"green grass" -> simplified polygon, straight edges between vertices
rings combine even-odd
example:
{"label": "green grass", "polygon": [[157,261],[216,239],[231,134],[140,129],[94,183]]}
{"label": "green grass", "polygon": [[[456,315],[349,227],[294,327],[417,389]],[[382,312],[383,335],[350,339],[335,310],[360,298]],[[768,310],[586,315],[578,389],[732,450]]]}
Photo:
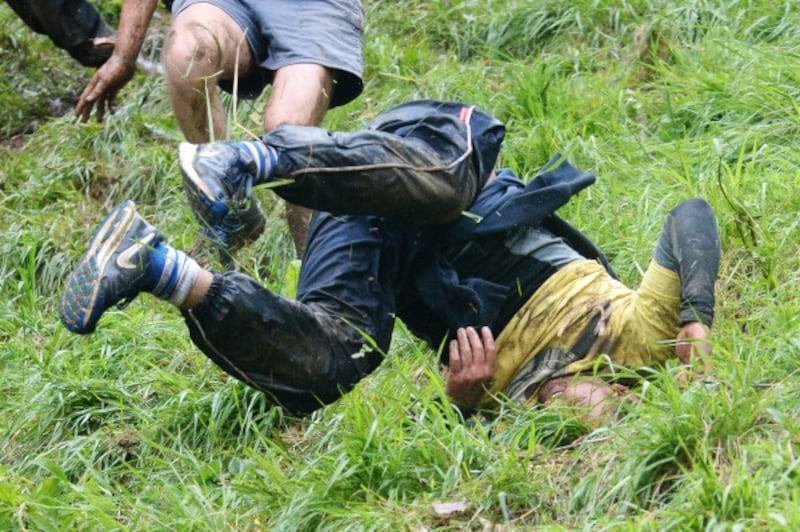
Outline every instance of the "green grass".
{"label": "green grass", "polygon": [[[790,2],[751,0],[529,2],[518,0],[424,2],[372,0],[367,3],[366,88],[359,100],[328,113],[327,128],[354,130],[391,105],[419,97],[467,100],[500,117],[509,127],[501,162],[529,178],[556,150],[598,175],[598,182],[561,211],[602,245],[623,279],[634,285],[648,262],[665,214],[682,199],[701,194],[718,212],[723,250],[714,338],[714,382],[677,388],[674,365],[655,369],[619,422],[601,428],[586,423],[579,412],[563,407],[524,409],[506,404],[497,420],[464,426],[436,405],[444,389],[434,353],[398,326],[391,354],[380,369],[342,400],[303,420],[287,419],[261,395],[227,377],[192,345],[178,312],[144,295],[123,311],[109,311],[94,336],[72,336],[57,321],[60,286],[101,218],[127,196],[180,248],[195,247],[197,227],[184,201],[176,161],[177,132],[161,78],[140,75],[122,92],[119,110],[103,124],[78,124],[69,111],[90,74],[0,8],[0,293],[0,528],[36,530],[262,529],[279,530],[509,529],[716,530],[752,529],[789,530],[800,528],[800,221],[800,78],[800,15]],[[281,217],[283,207],[268,190],[258,192],[270,214],[267,235],[238,257],[240,268],[280,292],[293,248]],[[259,130],[264,99],[239,103],[233,135]],[[164,13],[147,47],[155,55],[163,38]],[[434,511],[438,503],[464,503],[463,510],[446,515]],[[104,2],[104,11],[113,17],[114,3]]]}

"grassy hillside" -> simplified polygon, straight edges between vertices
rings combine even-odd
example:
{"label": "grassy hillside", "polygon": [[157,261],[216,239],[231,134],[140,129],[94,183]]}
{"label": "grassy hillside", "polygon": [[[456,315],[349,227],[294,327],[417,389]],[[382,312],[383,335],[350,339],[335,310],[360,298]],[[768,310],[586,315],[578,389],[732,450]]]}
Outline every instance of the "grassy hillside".
{"label": "grassy hillside", "polygon": [[[393,104],[419,97],[469,100],[499,117],[509,127],[501,162],[529,178],[557,150],[598,176],[598,183],[561,211],[600,243],[625,281],[635,285],[648,262],[666,212],[681,200],[698,194],[708,199],[719,217],[723,250],[714,338],[714,380],[678,389],[674,366],[656,369],[618,423],[597,428],[566,407],[520,409],[509,405],[493,423],[462,426],[434,406],[443,389],[434,353],[398,326],[392,352],[381,368],[345,398],[304,420],[286,419],[261,396],[225,375],[190,343],[179,313],[147,296],[105,316],[96,335],[72,336],[58,323],[57,302],[63,280],[107,210],[129,196],[179,248],[195,247],[197,226],[184,202],[175,155],[179,136],[160,77],[140,75],[124,90],[119,110],[102,125],[77,123],[69,110],[91,74],[20,24],[5,5],[0,5],[0,321],[0,523],[1,529],[203,529],[525,529],[529,527],[603,529],[800,529],[800,217],[800,12],[787,0],[574,0],[479,0],[449,1],[367,0],[366,90],[358,100],[327,115],[326,127],[353,130]],[[259,193],[271,216],[266,236],[239,256],[239,268],[280,292],[292,249],[279,204],[268,190]],[[262,101],[239,104],[231,136],[258,129]],[[147,45],[157,55],[167,14],[161,13]],[[442,503],[463,503],[452,513],[442,511]]]}

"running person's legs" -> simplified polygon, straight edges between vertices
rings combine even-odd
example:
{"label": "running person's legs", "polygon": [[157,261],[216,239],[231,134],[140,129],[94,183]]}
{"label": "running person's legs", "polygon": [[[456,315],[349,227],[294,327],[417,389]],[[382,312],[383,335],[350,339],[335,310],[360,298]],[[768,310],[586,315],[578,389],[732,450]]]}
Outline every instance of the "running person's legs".
{"label": "running person's legs", "polygon": [[225,139],[227,135],[227,120],[216,86],[220,80],[249,75],[256,67],[243,29],[226,11],[210,3],[192,3],[174,15],[165,45],[163,58],[167,80],[167,87],[177,121],[187,140],[194,143]]}
{"label": "running person's legs", "polygon": [[[226,120],[219,96],[213,87],[217,83],[225,90],[246,98],[256,98],[268,83],[274,85],[264,112],[264,132],[284,124],[319,126],[329,107],[347,103],[361,93],[363,21],[363,10],[360,2],[351,0],[318,0],[306,2],[300,7],[294,2],[279,0],[180,0],[173,6],[174,20],[165,48],[165,59],[170,94],[178,121],[187,139],[193,144],[224,139],[228,135]],[[302,254],[310,211],[287,203],[287,219],[298,254]]]}
{"label": "running person's legs", "polygon": [[[330,105],[334,87],[332,71],[318,64],[301,63],[283,66],[276,70],[272,83],[273,87],[265,109],[264,124],[264,131],[268,132],[283,124],[318,126],[321,122]],[[311,215],[311,210],[286,201],[285,205],[287,222],[293,239],[298,256],[302,256],[306,246],[306,236]]]}

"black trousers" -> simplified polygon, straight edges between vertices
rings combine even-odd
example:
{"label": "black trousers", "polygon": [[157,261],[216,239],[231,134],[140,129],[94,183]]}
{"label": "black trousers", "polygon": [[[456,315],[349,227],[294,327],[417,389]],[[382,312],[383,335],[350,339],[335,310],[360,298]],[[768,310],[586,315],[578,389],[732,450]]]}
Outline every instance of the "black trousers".
{"label": "black trousers", "polygon": [[56,46],[66,51],[76,60],[85,66],[98,67],[104,63],[107,57],[92,53],[92,39],[100,35],[111,33],[97,10],[85,0],[4,0],[33,31],[48,36]]}
{"label": "black trousers", "polygon": [[303,415],[337,399],[380,364],[389,346],[395,317],[397,293],[412,271],[413,256],[425,247],[428,232],[423,225],[450,222],[472,203],[491,173],[504,131],[500,122],[466,105],[442,102],[417,102],[400,106],[378,117],[371,127],[352,133],[332,133],[313,127],[282,126],[262,139],[281,151],[276,179],[290,178],[291,183],[272,189],[285,199],[315,209],[299,281],[297,302],[276,295],[248,276],[237,273],[217,274],[203,302],[183,313],[193,342],[228,374],[264,392],[290,412]]}

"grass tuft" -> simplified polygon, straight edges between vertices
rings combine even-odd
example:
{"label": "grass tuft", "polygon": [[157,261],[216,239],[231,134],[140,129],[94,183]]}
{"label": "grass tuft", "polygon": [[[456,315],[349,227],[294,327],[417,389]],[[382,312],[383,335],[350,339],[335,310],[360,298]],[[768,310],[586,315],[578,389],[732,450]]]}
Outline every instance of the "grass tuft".
{"label": "grass tuft", "polygon": [[[462,99],[502,119],[508,130],[500,162],[529,180],[556,151],[595,175],[598,182],[559,212],[598,242],[623,280],[635,286],[649,261],[666,213],[681,200],[702,195],[718,213],[723,256],[718,287],[712,377],[680,389],[673,366],[652,369],[634,390],[642,399],[625,407],[615,422],[597,426],[573,408],[503,405],[496,418],[462,424],[442,399],[444,384],[436,354],[398,325],[386,362],[342,400],[301,421],[281,414],[264,396],[227,377],[192,345],[178,311],[144,295],[123,311],[109,310],[92,336],[72,336],[57,321],[61,285],[107,211],[129,197],[172,243],[219,268],[184,200],[175,149],[181,137],[159,75],[137,75],[120,95],[119,109],[103,123],[78,124],[71,110],[91,74],[23,25],[5,5],[0,12],[0,260],[0,529],[450,530],[475,529],[798,529],[799,523],[800,317],[800,194],[800,118],[798,12],[789,1],[578,0],[574,2],[373,0],[366,5],[365,92],[358,100],[326,114],[326,128],[356,130],[389,106],[414,98]],[[285,226],[283,205],[270,190],[257,191],[269,219],[264,237],[236,256],[236,266],[279,294],[291,292],[293,246]],[[264,96],[252,102],[224,98],[233,138],[248,138],[261,129]],[[156,61],[165,33],[155,30],[148,37],[145,53]],[[98,3],[110,22],[117,20],[118,4]]]}

